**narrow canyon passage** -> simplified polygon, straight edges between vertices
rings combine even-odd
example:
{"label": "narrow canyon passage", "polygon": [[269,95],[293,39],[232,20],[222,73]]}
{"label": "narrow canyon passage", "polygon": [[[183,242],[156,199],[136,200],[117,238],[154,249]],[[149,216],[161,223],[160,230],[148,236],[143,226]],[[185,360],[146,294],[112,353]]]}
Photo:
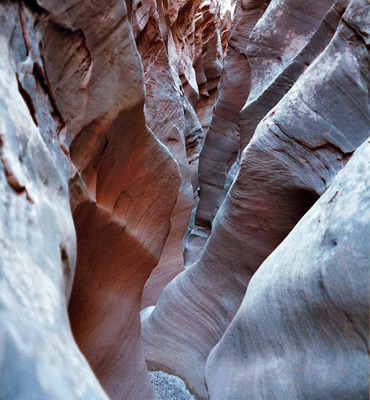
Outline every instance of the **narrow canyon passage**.
{"label": "narrow canyon passage", "polygon": [[295,0],[65,0],[3,0],[0,5],[0,396],[3,400],[272,400],[360,400],[369,396],[369,382],[370,152],[370,5],[367,0],[330,0],[303,2]]}

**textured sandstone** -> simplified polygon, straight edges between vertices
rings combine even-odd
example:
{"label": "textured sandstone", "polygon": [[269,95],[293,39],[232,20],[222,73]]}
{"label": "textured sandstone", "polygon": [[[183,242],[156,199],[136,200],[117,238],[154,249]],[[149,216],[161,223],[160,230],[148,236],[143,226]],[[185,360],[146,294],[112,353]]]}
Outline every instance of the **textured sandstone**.
{"label": "textured sandstone", "polygon": [[154,2],[147,2],[144,6],[132,10],[131,21],[136,39],[137,46],[143,63],[146,92],[145,112],[149,127],[160,141],[166,145],[179,165],[181,180],[177,201],[172,213],[171,220],[172,226],[160,259],[159,263],[146,283],[142,303],[143,308],[156,304],[162,290],[172,279],[184,269],[182,240],[185,233],[193,202],[193,191],[191,183],[189,167],[186,151],[186,139],[188,132],[186,120],[184,103],[188,101],[184,95],[178,73],[178,63],[176,50],[174,47],[170,28],[166,24],[164,9],[156,9],[162,4]]}
{"label": "textured sandstone", "polygon": [[227,30],[230,23],[230,15],[223,15],[221,21],[221,11],[219,3],[215,1],[201,1],[181,3],[179,8],[174,15],[176,4],[148,1],[144,4],[138,3],[132,7],[130,17],[138,49],[143,63],[146,91],[145,112],[149,127],[162,143],[167,146],[180,168],[181,183],[176,204],[171,217],[172,226],[158,265],[146,283],[141,308],[156,304],[163,289],[174,277],[184,270],[183,241],[194,200],[193,190],[197,196],[198,178],[198,160],[204,137],[202,129],[206,129],[209,117],[212,113],[212,106],[216,95],[223,57],[222,33]]}
{"label": "textured sandstone", "polygon": [[52,117],[53,105],[40,75],[33,75],[28,72],[33,66],[23,36],[18,3],[7,3],[0,6],[0,197],[0,361],[0,398],[7,399],[47,400],[52,399],[108,399],[75,342],[68,321],[67,306],[71,291],[76,259],[76,239],[68,196],[68,180],[73,174],[68,160],[58,144],[59,123]]}
{"label": "textured sandstone", "polygon": [[[161,146],[145,125],[143,74],[139,57],[124,6],[121,2],[111,2],[110,6],[101,4],[93,10],[78,2],[73,9],[53,11],[57,21],[84,32],[92,60],[92,71],[87,85],[85,79],[79,83],[86,86],[86,117],[83,126],[73,139],[70,146],[72,160],[79,169],[83,182],[76,178],[71,189],[72,209],[77,231],[78,249],[77,267],[73,291],[69,306],[70,318],[75,338],[110,397],[114,399],[135,399],[139,396],[155,398],[146,370],[141,347],[139,314],[142,289],[150,273],[157,263],[170,228],[170,215],[176,199],[178,187],[178,174],[177,167],[165,147]],[[64,70],[63,75],[74,72],[74,63],[58,66]],[[54,59],[46,56],[54,76],[59,70]],[[76,107],[55,96],[65,110]],[[90,25],[94,18],[98,19],[97,24],[100,30],[91,30]],[[66,83],[63,93],[77,88]],[[104,23],[100,22],[102,15],[106,15]],[[93,103],[99,100],[99,106]]]}
{"label": "textured sandstone", "polygon": [[182,386],[170,387],[170,381],[181,381],[156,371],[156,393],[146,368],[179,376],[199,400],[296,399],[358,399],[368,395],[368,356],[369,216],[370,36],[370,6],[367,0],[329,0],[306,2],[291,0],[150,0],[64,1],[48,0],[2,1],[0,9],[0,399],[96,399],[155,400],[159,396],[193,398]]}
{"label": "textured sandstone", "polygon": [[235,14],[231,36],[229,41],[221,79],[218,90],[218,96],[211,124],[200,156],[199,173],[201,196],[196,216],[196,224],[204,228],[210,228],[213,220],[225,196],[228,189],[225,184],[228,173],[236,159],[240,148],[239,127],[239,113],[247,100],[250,90],[251,72],[246,54],[248,41],[250,33],[268,5],[266,2],[256,1],[249,1],[243,6],[239,1]]}
{"label": "textured sandstone", "polygon": [[[184,254],[186,265],[190,265],[199,259],[204,250],[205,244],[209,236],[213,220],[230,186],[231,182],[235,177],[239,162],[238,157],[240,153],[239,122],[239,112],[247,100],[250,88],[250,69],[246,53],[246,49],[250,32],[268,5],[264,2],[252,1],[243,6],[238,1],[232,27],[232,32],[229,40],[221,78],[218,88],[217,99],[209,127],[199,160],[199,182],[201,197],[196,209],[195,226],[192,231]],[[228,180],[228,175],[231,170],[232,177]]]}
{"label": "textured sandstone", "polygon": [[285,240],[265,261],[251,280],[241,307],[221,340],[212,352],[207,362],[207,385],[211,399],[298,399],[365,399],[369,392],[368,336],[369,326],[368,291],[369,287],[370,238],[370,142],[366,141],[357,151],[323,196],[302,219]]}
{"label": "textured sandstone", "polygon": [[[34,120],[53,137],[43,119],[54,121],[57,126],[54,135],[58,148],[58,133],[61,148],[70,158],[63,156],[66,164],[74,173],[70,186],[70,198],[77,237],[77,263],[74,283],[69,306],[69,315],[75,339],[111,399],[155,398],[145,366],[140,337],[140,320],[139,315],[142,291],[146,280],[157,263],[170,228],[170,216],[177,197],[179,181],[178,167],[168,151],[145,126],[144,105],[145,98],[143,72],[124,4],[118,1],[90,4],[73,1],[63,3],[41,0],[33,8],[19,4],[20,22],[28,59],[20,64],[19,79],[20,91],[28,103]],[[55,179],[51,171],[49,178],[47,174],[53,158],[44,162],[46,181]],[[44,104],[37,97],[39,87],[46,92],[48,103]],[[62,263],[67,264],[69,252],[61,247]],[[68,180],[72,177],[72,172],[61,179],[67,193]],[[49,234],[51,245],[55,246],[58,239]],[[69,325],[65,316],[63,324]],[[70,274],[73,279],[73,271],[65,271]]]}
{"label": "textured sandstone", "polygon": [[[204,365],[210,352],[220,339],[234,316],[242,300],[250,278],[264,260],[284,238],[315,201],[330,185],[333,178],[345,164],[353,152],[369,135],[368,127],[370,112],[368,104],[369,60],[364,40],[350,25],[339,20],[346,8],[344,3],[338,2],[331,11],[322,6],[321,17],[312,18],[311,36],[307,38],[283,71],[292,88],[283,85],[263,87],[264,92],[271,90],[283,98],[260,122],[249,145],[244,149],[239,173],[213,223],[212,232],[200,261],[185,271],[166,287],[155,310],[143,323],[144,348],[150,365],[180,376],[201,399],[209,397],[204,382]],[[248,139],[248,122],[245,118],[241,126],[241,135]],[[296,76],[296,64],[301,64],[303,57],[307,62],[300,76]],[[258,24],[263,24],[275,7],[270,7]],[[268,41],[269,28],[256,25],[257,32],[266,32]],[[345,15],[349,16],[356,3],[352,3]],[[254,32],[252,31],[249,48],[253,48]],[[342,90],[345,86],[352,90]]]}

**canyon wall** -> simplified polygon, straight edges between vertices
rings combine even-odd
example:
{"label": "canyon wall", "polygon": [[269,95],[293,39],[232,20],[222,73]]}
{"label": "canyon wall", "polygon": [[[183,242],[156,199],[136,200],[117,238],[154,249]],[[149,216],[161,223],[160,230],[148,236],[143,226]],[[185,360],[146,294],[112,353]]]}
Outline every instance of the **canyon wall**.
{"label": "canyon wall", "polygon": [[[255,271],[287,235],[297,222],[327,189],[336,175],[345,165],[351,155],[369,135],[369,58],[361,23],[354,17],[364,3],[357,2],[325,2],[315,9],[315,13],[302,24],[302,15],[311,15],[307,5],[295,5],[297,11],[285,15],[284,8],[292,9],[293,2],[273,2],[258,21],[266,3],[253,1],[245,3],[238,11],[256,17],[255,26],[247,38],[246,52],[249,63],[251,88],[247,102],[239,114],[240,144],[243,150],[238,174],[213,221],[211,213],[199,220],[212,222],[212,231],[201,259],[181,274],[166,287],[154,312],[143,321],[143,338],[148,365],[182,377],[194,393],[201,399],[208,399],[208,393],[204,378],[205,364],[210,352],[219,342],[241,304],[249,282]],[[293,33],[279,36],[271,23]],[[218,196],[213,189],[211,208],[215,207]],[[246,394],[238,397],[235,392],[229,398],[248,398]],[[208,151],[206,142],[200,158]],[[218,118],[217,103],[214,119]],[[254,26],[249,20],[249,30]],[[223,167],[227,158],[222,158]],[[220,154],[225,147],[220,146]]]}
{"label": "canyon wall", "polygon": [[[14,222],[13,230],[24,236],[25,245],[10,237],[7,249],[11,261],[12,247],[17,246],[26,260],[35,252],[33,266],[37,274],[23,265],[29,276],[23,291],[49,308],[53,303],[59,312],[48,320],[42,311],[18,295],[25,312],[29,309],[46,319],[45,328],[39,327],[52,347],[54,334],[60,360],[59,367],[67,375],[58,379],[57,394],[49,393],[54,379],[46,373],[35,392],[34,398],[102,398],[106,397],[73,340],[68,321],[67,306],[74,339],[110,398],[154,398],[141,346],[139,315],[143,286],[160,259],[163,247],[171,227],[171,214],[176,202],[180,180],[179,168],[166,147],[161,144],[146,125],[144,112],[145,94],[143,69],[125,7],[121,1],[83,3],[74,1],[66,2],[40,1],[36,3],[9,2],[2,6],[3,19],[9,26],[8,35],[3,37],[5,51],[3,57],[10,77],[2,76],[4,84],[11,82],[18,99],[3,107],[2,121],[5,133],[2,143],[4,174],[8,181],[7,190],[18,201],[27,199],[27,209],[19,214],[26,220]],[[24,388],[14,387],[24,399],[23,390],[38,383],[37,375],[45,371],[59,369],[52,365],[53,354],[41,344],[29,346],[40,354],[30,360],[30,379],[24,381]],[[18,337],[8,338],[10,349],[26,345],[29,334],[27,324],[38,325],[31,316],[18,324]],[[41,192],[33,196],[26,186],[38,181]],[[28,129],[38,138],[38,143],[27,147]],[[24,125],[12,127],[8,120],[12,112]],[[86,368],[92,379],[81,385],[79,377]],[[16,116],[19,107],[28,110],[28,121]],[[13,374],[25,365],[13,361]],[[14,133],[18,129],[24,137],[18,144]],[[17,207],[15,202],[4,200],[3,206]],[[4,281],[16,290],[15,278]],[[45,284],[40,278],[42,270],[48,280]],[[5,207],[3,214],[11,218],[10,210]],[[11,313],[11,302],[3,312]],[[10,364],[7,358],[2,358],[2,365]],[[17,266],[22,268],[22,262],[15,259]],[[70,374],[77,383],[73,388]],[[5,290],[1,293],[10,301]],[[75,371],[67,366],[74,363]],[[30,167],[22,159],[29,159]],[[87,390],[97,393],[89,396]],[[85,387],[85,395],[79,385]]]}
{"label": "canyon wall", "polygon": [[178,375],[198,400],[311,399],[355,399],[368,396],[368,364],[370,233],[370,101],[370,4],[365,0],[333,0],[302,2],[295,0],[112,0],[106,1],[4,0],[0,6],[0,399],[87,399],[142,400],[157,399],[147,369]]}

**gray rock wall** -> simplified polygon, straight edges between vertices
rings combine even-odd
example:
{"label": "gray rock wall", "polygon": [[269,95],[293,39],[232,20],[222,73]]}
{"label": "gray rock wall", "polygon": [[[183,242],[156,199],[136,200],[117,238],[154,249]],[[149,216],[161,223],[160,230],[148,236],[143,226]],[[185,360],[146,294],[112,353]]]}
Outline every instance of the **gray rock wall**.
{"label": "gray rock wall", "polygon": [[[362,399],[368,394],[368,316],[370,205],[369,168],[370,4],[365,0],[332,0],[302,2],[291,0],[102,1],[7,0],[0,3],[0,396],[4,400],[102,399],[147,400],[174,395],[204,400],[289,399]],[[171,390],[163,372],[182,378],[191,394],[176,384]],[[147,369],[158,371],[155,392]]]}

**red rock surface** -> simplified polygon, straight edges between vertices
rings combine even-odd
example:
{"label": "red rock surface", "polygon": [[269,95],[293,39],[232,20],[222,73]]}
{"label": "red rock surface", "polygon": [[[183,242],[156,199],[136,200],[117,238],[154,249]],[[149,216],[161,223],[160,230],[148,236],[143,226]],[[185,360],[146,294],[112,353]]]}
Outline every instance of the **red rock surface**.
{"label": "red rock surface", "polygon": [[[292,0],[184,0],[68,1],[42,0],[1,2],[0,6],[0,399],[157,399],[146,368],[180,376],[198,400],[297,399],[363,399],[368,389],[368,369],[369,187],[367,180],[370,115],[369,3],[364,0],[334,0],[299,2]],[[168,388],[157,388],[163,394]]]}
{"label": "red rock surface", "polygon": [[[146,369],[141,347],[139,314],[143,285],[158,262],[171,225],[170,216],[176,200],[179,184],[178,167],[168,151],[145,125],[144,106],[145,97],[142,67],[124,5],[120,2],[89,5],[76,2],[61,3],[49,1],[40,2],[32,8],[20,6],[20,18],[28,54],[27,64],[21,93],[36,110],[35,121],[42,127],[42,117],[56,120],[60,144],[75,171],[70,186],[70,200],[77,236],[77,262],[74,283],[69,305],[69,315],[74,337],[110,398],[155,398]],[[31,85],[33,80],[46,92],[52,110],[32,100],[35,90]],[[69,255],[62,251],[62,261]]]}
{"label": "red rock surface", "polygon": [[[207,119],[212,113],[212,107],[215,97],[223,59],[223,50],[226,43],[222,43],[222,36],[230,24],[231,15],[221,15],[220,5],[214,1],[185,2],[177,4],[149,1],[144,4],[137,3],[131,10],[130,18],[139,52],[143,63],[146,91],[145,112],[148,125],[156,136],[168,148],[180,167],[181,183],[176,204],[171,217],[172,226],[159,262],[146,284],[142,302],[142,308],[156,304],[163,289],[174,277],[184,270],[183,241],[194,200],[194,191],[197,196],[198,178],[198,160],[204,137],[203,131],[207,128]],[[201,117],[198,121],[196,110]]]}
{"label": "red rock surface", "polygon": [[[346,9],[346,3],[337,3],[328,11],[328,5],[322,4],[321,14],[316,10],[298,43],[294,34],[280,47],[285,66],[279,65],[279,70],[258,70],[254,73],[252,68],[252,94],[260,92],[255,100],[244,107],[241,113],[241,142],[247,143],[253,133],[252,141],[244,148],[238,175],[216,216],[204,253],[199,261],[180,275],[166,287],[156,308],[143,324],[144,347],[149,365],[180,376],[200,399],[207,398],[208,394],[204,382],[204,365],[211,350],[218,343],[239,307],[251,277],[264,260],[284,238],[316,200],[330,185],[333,178],[345,164],[353,152],[368,136],[369,109],[364,108],[369,95],[365,88],[369,78],[362,72],[368,70],[367,51],[362,39],[353,36],[353,32],[340,19]],[[269,48],[275,45],[274,34],[270,40],[270,13],[275,14],[277,8],[270,6],[252,32],[247,51],[255,58],[254,41],[263,41]],[[250,111],[254,106],[261,114]],[[342,87],[351,87],[350,91],[343,91]],[[353,73],[358,79],[354,85]],[[294,18],[299,19],[299,9]],[[259,63],[264,66],[259,53]]]}
{"label": "red rock surface", "polygon": [[[49,32],[42,46],[50,83],[63,116],[72,114],[78,105],[58,93],[80,92],[81,86],[85,91],[85,117],[74,133],[75,122],[73,118],[66,120],[66,143],[70,143],[71,158],[81,177],[75,179],[71,188],[71,205],[77,232],[78,254],[75,280],[69,307],[70,320],[75,338],[109,396],[114,399],[125,397],[135,399],[139,396],[154,398],[141,349],[139,312],[143,285],[158,262],[166,238],[170,229],[170,216],[176,199],[179,183],[177,166],[165,147],[161,146],[145,125],[143,71],[124,6],[118,1],[92,8],[80,3],[71,8],[54,4],[41,4],[51,12],[51,21],[83,33],[91,60],[91,72],[76,82],[68,80],[63,87],[57,76],[77,75],[82,65],[67,58],[67,65],[54,58],[54,48],[66,39],[57,29],[54,36]],[[90,29],[95,18],[98,29]],[[72,46],[68,40],[66,51]]]}
{"label": "red rock surface", "polygon": [[187,100],[183,93],[178,73],[178,61],[170,30],[166,23],[164,8],[157,10],[157,3],[149,2],[144,6],[132,10],[131,22],[134,28],[137,46],[143,62],[146,91],[145,113],[148,124],[156,136],[169,150],[179,165],[181,178],[181,183],[176,204],[171,215],[171,231],[168,237],[159,262],[146,284],[142,302],[142,308],[156,304],[162,290],[174,277],[184,269],[184,265],[182,253],[182,240],[185,233],[193,202],[193,190],[191,184],[190,174],[185,145],[188,129],[185,112],[184,104]]}

